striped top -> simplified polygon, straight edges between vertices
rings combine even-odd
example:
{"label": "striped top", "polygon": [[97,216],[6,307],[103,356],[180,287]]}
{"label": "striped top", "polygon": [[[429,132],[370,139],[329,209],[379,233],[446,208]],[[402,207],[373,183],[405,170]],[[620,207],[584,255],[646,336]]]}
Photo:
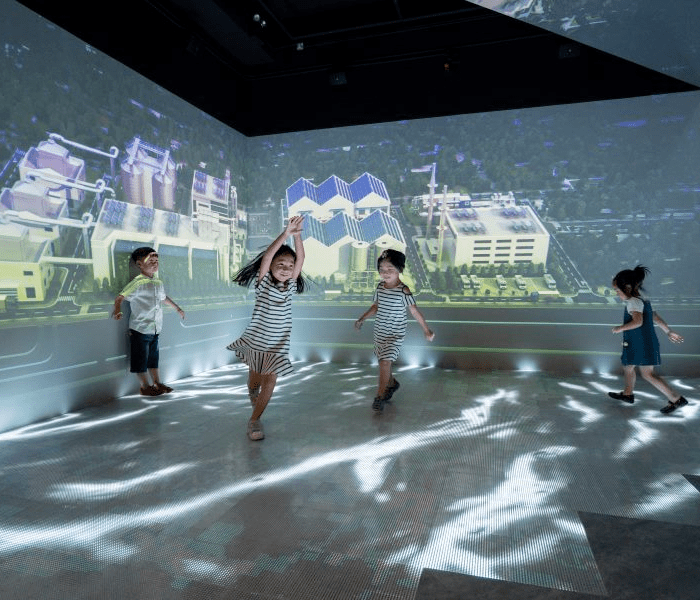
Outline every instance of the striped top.
{"label": "striped top", "polygon": [[292,325],[291,298],[297,290],[297,279],[290,279],[282,290],[273,283],[271,274],[268,272],[255,286],[256,299],[251,320],[241,336],[227,347],[236,352],[237,356],[257,372],[274,372],[280,375],[288,374],[293,370],[288,358]]}
{"label": "striped top", "polygon": [[377,310],[374,327],[374,352],[380,360],[396,360],[406,332],[407,317],[406,308],[411,305],[416,305],[415,300],[408,287],[402,284],[394,288],[384,288],[384,282],[380,282],[375,290],[373,302],[377,304]]}
{"label": "striped top", "polygon": [[151,278],[140,273],[127,284],[120,294],[130,303],[131,312],[129,322],[129,328],[144,334],[154,334],[162,332],[163,312],[161,303],[166,297],[163,282],[155,276]]}

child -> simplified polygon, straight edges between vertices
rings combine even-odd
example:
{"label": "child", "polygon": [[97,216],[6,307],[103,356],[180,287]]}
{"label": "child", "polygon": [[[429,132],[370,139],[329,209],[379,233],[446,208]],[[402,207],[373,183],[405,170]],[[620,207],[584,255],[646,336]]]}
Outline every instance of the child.
{"label": "child", "polygon": [[[162,281],[155,276],[159,265],[158,253],[151,247],[140,247],[132,252],[131,259],[140,270],[140,274],[130,281],[115,300],[113,318],[119,321],[123,315],[121,311],[121,304],[125,299],[130,303],[131,311],[129,322],[129,329],[131,352],[131,362],[130,371],[135,373],[140,383],[140,394],[150,396],[155,396],[171,392],[172,388],[161,383],[158,369],[159,359],[158,337],[162,328],[163,314],[161,306],[162,301],[172,306],[184,320],[185,315],[181,308],[166,295]],[[149,373],[152,379],[152,385],[149,381]]]}
{"label": "child", "polygon": [[[254,280],[256,299],[251,320],[241,337],[226,347],[249,366],[248,385],[249,397],[253,406],[253,412],[247,426],[248,437],[255,441],[264,439],[264,431],[260,419],[273,393],[277,377],[291,374],[294,370],[288,357],[292,324],[291,319],[291,300],[294,293],[302,293],[304,289],[304,280],[301,273],[305,255],[301,235],[303,224],[303,216],[290,217],[286,228],[268,248],[253,261],[239,271],[233,281],[248,287]],[[295,251],[283,243],[290,235],[294,237]]]}
{"label": "child", "polygon": [[672,342],[677,343],[683,342],[683,338],[669,327],[660,316],[653,310],[649,301],[641,297],[642,284],[649,270],[640,264],[633,269],[627,269],[619,272],[612,281],[612,287],[625,305],[624,324],[613,328],[614,335],[623,331],[623,349],[621,359],[624,371],[625,387],[623,392],[608,392],[610,397],[630,403],[634,403],[635,367],[639,367],[641,376],[668,398],[668,404],[659,410],[666,415],[689,403],[684,397],[674,392],[664,380],[654,373],[654,366],[660,364],[659,342],[654,329],[654,323],[658,324]]}
{"label": "child", "polygon": [[358,331],[367,317],[377,314],[374,329],[374,351],[379,361],[379,376],[377,394],[371,406],[376,413],[382,413],[384,403],[389,401],[401,385],[392,375],[392,364],[397,358],[405,336],[407,319],[405,310],[407,306],[415,319],[419,322],[428,341],[434,340],[434,333],[429,329],[423,316],[419,310],[409,289],[399,278],[405,267],[405,255],[399,251],[387,249],[378,257],[377,266],[381,280],[375,291],[372,306],[354,323]]}

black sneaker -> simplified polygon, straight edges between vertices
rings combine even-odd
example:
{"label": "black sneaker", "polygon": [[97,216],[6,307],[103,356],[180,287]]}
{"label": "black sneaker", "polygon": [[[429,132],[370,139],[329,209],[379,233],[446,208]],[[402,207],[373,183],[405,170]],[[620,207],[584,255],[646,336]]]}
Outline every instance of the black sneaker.
{"label": "black sneaker", "polygon": [[400,387],[400,383],[394,377],[394,383],[391,385],[387,387],[385,394],[385,399],[387,402]]}
{"label": "black sneaker", "polygon": [[376,413],[381,413],[383,410],[384,405],[385,401],[383,397],[377,396],[376,396],[372,404],[372,410]]}
{"label": "black sneaker", "polygon": [[632,404],[634,401],[634,394],[628,395],[622,394],[624,393],[612,392],[608,392],[609,397],[626,402]]}
{"label": "black sneaker", "polygon": [[660,409],[660,413],[668,414],[674,411],[679,408],[688,404],[688,402],[685,398],[681,396],[678,401],[674,402],[669,401],[667,405]]}

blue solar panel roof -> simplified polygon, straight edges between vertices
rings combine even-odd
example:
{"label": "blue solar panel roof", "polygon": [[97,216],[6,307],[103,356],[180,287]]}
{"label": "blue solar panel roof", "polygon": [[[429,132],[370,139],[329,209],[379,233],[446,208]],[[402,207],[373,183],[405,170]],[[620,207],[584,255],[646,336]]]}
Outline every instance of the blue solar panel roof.
{"label": "blue solar panel roof", "polygon": [[326,240],[326,231],[324,225],[317,219],[310,215],[306,215],[304,218],[304,222],[302,234],[302,240],[305,240],[309,238],[315,239],[327,246],[329,245]]}
{"label": "blue solar panel roof", "polygon": [[351,184],[350,186],[352,201],[356,203],[363,199],[374,192],[383,198],[389,200],[388,193],[383,182],[372,175],[366,172]]}
{"label": "blue solar panel roof", "polygon": [[398,241],[405,243],[405,240],[396,220],[391,217],[381,210],[376,210],[358,224],[362,235],[361,240],[372,244],[386,233]]}
{"label": "blue solar panel roof", "polygon": [[321,205],[337,195],[356,203],[374,193],[385,199],[390,200],[385,184],[379,179],[368,173],[365,173],[350,185],[334,174],[317,187],[305,178],[301,178],[286,189],[287,206],[290,207],[301,199],[306,197]]}
{"label": "blue solar panel roof", "polygon": [[373,243],[384,235],[389,235],[401,243],[405,243],[404,237],[396,220],[381,210],[377,210],[362,221],[358,221],[344,213],[339,213],[327,222],[322,223],[310,215],[305,215],[304,228],[302,235],[303,240],[311,238],[321,242],[326,246],[330,246],[347,236],[356,241],[362,241]]}
{"label": "blue solar panel roof", "polygon": [[300,178],[293,184],[287,188],[286,192],[287,202],[287,206],[291,206],[298,201],[306,197],[307,197],[316,202],[316,187],[308,180],[304,178]]}
{"label": "blue solar panel roof", "polygon": [[338,213],[324,225],[326,232],[327,245],[332,245],[344,237],[349,236],[356,240],[360,240],[360,230],[357,221],[344,213]]}
{"label": "blue solar panel roof", "polygon": [[351,196],[350,191],[350,187],[346,182],[334,175],[333,175],[317,187],[316,196],[318,204],[323,204],[337,195],[339,195],[349,200]]}

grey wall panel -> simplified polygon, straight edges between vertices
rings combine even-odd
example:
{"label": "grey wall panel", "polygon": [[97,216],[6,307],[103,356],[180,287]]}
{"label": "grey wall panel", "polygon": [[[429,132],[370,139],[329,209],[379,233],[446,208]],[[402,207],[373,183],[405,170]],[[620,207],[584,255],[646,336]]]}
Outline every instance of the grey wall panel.
{"label": "grey wall panel", "polygon": [[[406,365],[429,365],[454,369],[508,370],[544,370],[552,372],[577,372],[620,373],[620,337],[610,334],[611,327],[621,321],[621,307],[502,308],[421,307],[436,337],[433,343],[425,341],[417,324],[411,320],[399,363]],[[123,395],[138,393],[137,378],[128,372],[128,342],[126,321],[114,322],[105,315],[101,319],[58,324],[34,324],[3,330],[0,357],[0,432],[89,406],[107,403]],[[224,347],[242,332],[250,315],[250,304],[227,308],[188,311],[184,322],[168,308],[160,341],[162,380],[171,381],[237,361]],[[372,362],[372,321],[356,332],[353,322],[367,308],[363,305],[306,304],[300,301],[293,307],[294,321],[291,352],[293,361]],[[693,309],[663,310],[664,317],[687,339],[683,345],[672,345],[661,334],[662,374],[696,376],[700,344],[700,314]]]}

